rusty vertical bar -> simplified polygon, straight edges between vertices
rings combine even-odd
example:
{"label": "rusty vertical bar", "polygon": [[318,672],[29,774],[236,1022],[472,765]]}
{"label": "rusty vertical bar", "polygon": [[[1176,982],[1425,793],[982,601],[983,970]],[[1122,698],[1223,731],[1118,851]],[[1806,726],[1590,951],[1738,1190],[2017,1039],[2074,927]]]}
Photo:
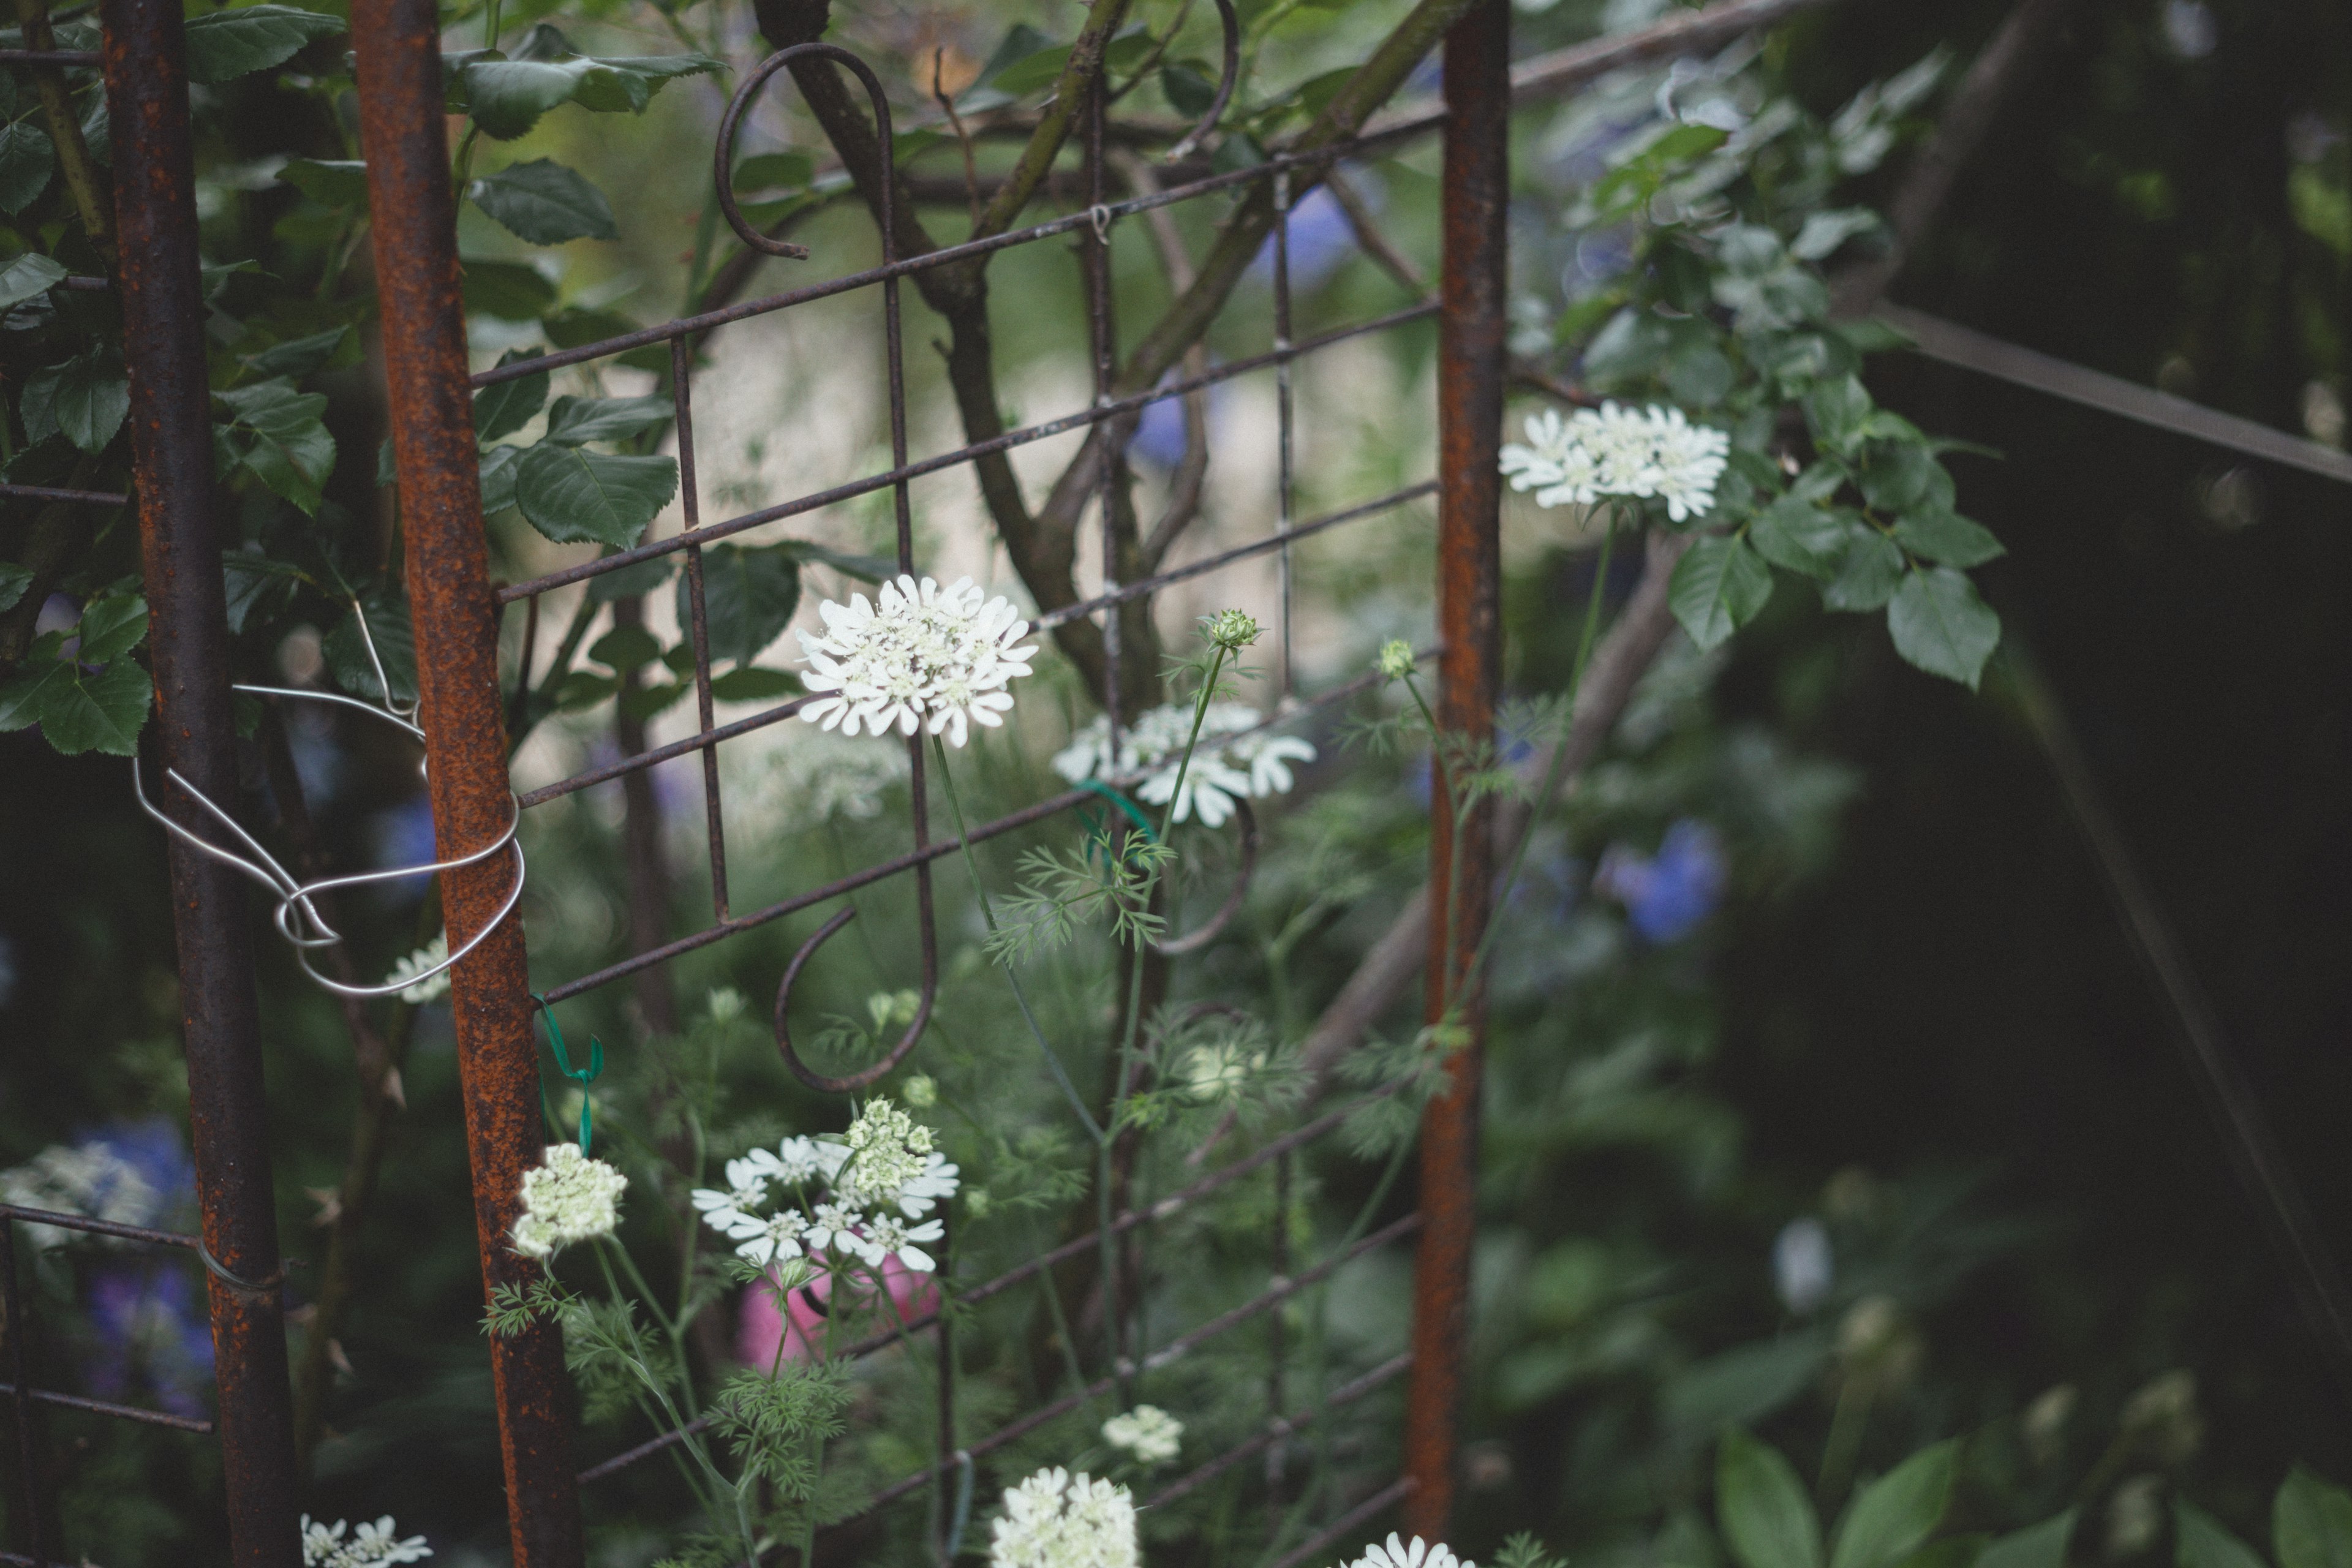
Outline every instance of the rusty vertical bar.
{"label": "rusty vertical bar", "polygon": [[[1500,669],[1498,453],[1506,355],[1508,67],[1508,0],[1482,0],[1446,36],[1444,60],[1443,268],[1439,335],[1439,724],[1451,736],[1480,741],[1491,736]],[[1483,1039],[1483,999],[1467,969],[1486,927],[1491,869],[1489,805],[1455,823],[1445,790],[1433,790],[1431,925],[1426,1008],[1430,1023],[1449,1020],[1462,1031],[1445,1068],[1451,1082],[1423,1114],[1419,1200],[1425,1222],[1416,1250],[1412,1373],[1405,1434],[1406,1529],[1433,1542],[1444,1538],[1451,1513],[1473,1241]],[[1445,889],[1459,889],[1458,908],[1446,909]]]}
{"label": "rusty vertical bar", "polygon": [[15,1216],[0,1210],[0,1342],[5,1342],[25,1514],[20,1534],[27,1556],[37,1563],[48,1562],[39,1473],[38,1445],[36,1433],[23,1300],[18,1290],[14,1242]]}
{"label": "rusty vertical bar", "polygon": [[[437,18],[432,0],[358,0],[351,13],[375,261],[409,595],[420,658],[418,678],[438,853],[452,859],[498,839],[515,808],[506,768],[494,597],[488,582],[447,149]],[[535,1269],[508,1247],[524,1169],[537,1162],[543,1142],[523,931],[519,915],[505,921],[450,973],[484,1290],[523,1283]],[[583,1560],[582,1525],[568,1435],[569,1384],[555,1325],[546,1322],[489,1342],[516,1568],[575,1568]],[[443,901],[452,949],[470,941],[503,906],[518,866],[501,854],[443,873]]]}
{"label": "rusty vertical bar", "polygon": [[[230,705],[228,637],[215,500],[183,13],[177,0],[105,0],[103,68],[110,126],[135,485],[157,706],[157,744],[163,765],[215,801],[235,802],[240,791]],[[289,1568],[299,1561],[291,1403],[256,988],[244,889],[236,873],[173,837],[168,850],[192,1133],[218,1382],[219,1426],[232,1559],[243,1568]],[[163,808],[200,823],[186,792],[168,787],[158,795]]]}
{"label": "rusty vertical bar", "polygon": [[[675,416],[683,531],[691,534],[699,529],[698,494],[691,407],[691,349],[686,334],[671,339],[672,394]],[[698,545],[687,548],[685,567],[699,732],[708,736],[715,727],[704,558]],[[724,922],[730,916],[730,901],[719,765],[716,743],[707,743],[701,750],[712,900],[716,919]]]}

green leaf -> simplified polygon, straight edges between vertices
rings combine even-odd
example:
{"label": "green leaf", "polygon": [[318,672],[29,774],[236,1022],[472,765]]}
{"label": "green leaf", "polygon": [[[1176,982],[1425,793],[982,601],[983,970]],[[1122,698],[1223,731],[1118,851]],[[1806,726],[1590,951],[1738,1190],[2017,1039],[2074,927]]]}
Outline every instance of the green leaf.
{"label": "green leaf", "polygon": [[1714,647],[1760,612],[1770,596],[1773,577],[1763,558],[1742,539],[1708,535],[1694,543],[1675,567],[1669,584],[1670,608],[1694,643],[1702,649]]}
{"label": "green leaf", "polygon": [[648,721],[687,695],[694,688],[686,681],[637,687],[621,693],[618,707],[624,715],[639,721]]}
{"label": "green leaf", "polygon": [[2206,1511],[2184,1499],[2175,1499],[2176,1561],[2179,1568],[2268,1568],[2260,1555]]}
{"label": "green leaf", "polygon": [[78,628],[79,642],[72,657],[76,662],[92,665],[109,663],[143,640],[148,631],[148,605],[144,598],[134,595],[101,597],[93,600],[84,608]]}
{"label": "green leaf", "polygon": [[1827,258],[1850,238],[1879,228],[1881,221],[1875,213],[1863,206],[1811,212],[1790,247],[1790,253],[1801,261],[1818,262]]}
{"label": "green leaf", "polygon": [[258,545],[250,544],[224,553],[224,580],[227,625],[232,634],[241,634],[273,599],[282,604],[305,576],[295,565],[264,557]]}
{"label": "green leaf", "polygon": [[1190,59],[1163,65],[1159,75],[1161,89],[1171,107],[1188,120],[1196,120],[1207,111],[1214,100],[1217,79],[1202,62]]}
{"label": "green leaf", "polygon": [[580,238],[611,239],[619,237],[613,212],[604,195],[576,172],[544,158],[510,166],[473,182],[467,195],[488,216],[531,245],[552,245]]}
{"label": "green leaf", "polygon": [[1762,1420],[1789,1403],[1811,1384],[1830,1349],[1826,1334],[1805,1331],[1734,1347],[1675,1373],[1660,1391],[1660,1415],[1669,1430],[1702,1439],[1727,1427]]}
{"label": "green leaf", "polygon": [[822,563],[849,577],[870,584],[878,584],[898,574],[899,570],[895,561],[881,557],[840,552],[811,542],[790,542],[789,546],[799,559]]}
{"label": "green leaf", "polygon": [[[405,701],[416,697],[416,664],[412,624],[404,601],[378,593],[362,595],[360,605],[394,700]],[[359,628],[357,614],[348,610],[322,639],[322,652],[331,674],[339,687],[350,694],[370,700],[383,700],[383,693]]]}
{"label": "green leaf", "polygon": [[1802,399],[1805,416],[1817,440],[1834,449],[1846,450],[1860,436],[1874,404],[1858,378],[1850,374],[1814,389]]}
{"label": "green leaf", "polygon": [[619,689],[619,678],[575,668],[568,673],[557,689],[554,699],[557,708],[569,710],[591,707],[613,696]]}
{"label": "green leaf", "polygon": [[517,475],[522,450],[512,446],[501,445],[483,449],[480,455],[478,471],[482,510],[485,516],[493,516],[516,506]]}
{"label": "green leaf", "polygon": [[1839,1529],[1830,1568],[1891,1568],[1927,1542],[1946,1511],[1958,1471],[1958,1444],[1948,1440],[1915,1454],[1858,1494]]}
{"label": "green leaf", "polygon": [[247,372],[260,377],[285,377],[297,382],[324,367],[348,368],[359,362],[359,335],[349,326],[338,326],[317,333],[281,342],[242,358]]}
{"label": "green leaf", "polygon": [[298,158],[289,160],[279,170],[278,179],[296,186],[305,196],[331,209],[365,211],[368,204],[368,189],[363,161],[326,161]]}
{"label": "green leaf", "polygon": [[12,216],[22,212],[43,194],[56,168],[54,145],[46,132],[27,121],[16,121],[0,129],[0,208]]}
{"label": "green leaf", "polygon": [[45,691],[51,683],[68,679],[73,666],[56,658],[56,649],[63,640],[61,633],[50,633],[37,641],[13,674],[0,684],[0,732],[16,732],[38,723]]}
{"label": "green leaf", "polygon": [[[592,110],[643,112],[662,85],[677,77],[724,69],[722,62],[697,53],[660,57],[578,58],[559,61],[541,58],[502,59],[488,55],[467,61],[457,71],[457,96],[486,135],[510,141],[527,132],[543,114],[562,103],[572,100]],[[546,33],[560,42],[562,36],[545,27],[533,29],[534,39]]]}
{"label": "green leaf", "polygon": [[616,627],[601,637],[589,650],[588,658],[618,673],[632,672],[660,658],[663,650],[660,642],[640,625],[628,625]]}
{"label": "green leaf", "polygon": [[[545,371],[490,384],[476,395],[474,407],[478,439],[484,444],[494,442],[522,428],[544,406],[551,378]],[[539,357],[538,350],[524,353],[510,350],[499,357],[500,367]]]}
{"label": "green leaf", "polygon": [[1060,77],[1072,51],[1071,45],[1057,45],[1038,50],[996,72],[989,85],[1001,91],[1016,98],[1053,83]]}
{"label": "green leaf", "polygon": [[2057,1516],[1993,1541],[1978,1558],[1974,1568],[2065,1568],[2067,1545],[2076,1521],[2077,1510],[2071,1508]]}
{"label": "green leaf", "polygon": [[215,395],[236,416],[230,441],[241,462],[270,489],[313,516],[323,499],[323,487],[337,458],[335,441],[322,423],[328,399],[322,395],[299,393],[289,380],[278,378]]}
{"label": "green leaf", "polygon": [[2352,1568],[2352,1494],[2327,1482],[2299,1464],[2292,1470],[2275,1496],[2273,1517],[2273,1546],[2282,1568]]}
{"label": "green leaf", "polygon": [[[1931,451],[1920,441],[1873,442],[1858,479],[1865,500],[1884,513],[1895,513],[1919,508],[1931,495],[1948,490],[1949,481]],[[1892,416],[1876,410],[1865,422],[1865,428],[1875,434],[1881,422]]]}
{"label": "green leaf", "polygon": [[1890,539],[1867,528],[1853,536],[1838,573],[1822,593],[1824,605],[1833,610],[1867,613],[1885,606],[1906,574],[1903,552]]}
{"label": "green leaf", "polygon": [[1582,366],[1586,378],[1598,382],[1622,382],[1646,375],[1657,367],[1673,345],[1673,335],[1667,323],[1643,309],[1628,306],[1611,319],[1594,337],[1583,354]]}
{"label": "green leaf", "polygon": [[733,191],[741,195],[772,190],[797,190],[808,185],[814,177],[814,161],[805,153],[787,151],[755,154],[738,163],[731,176]]}
{"label": "green leaf", "polygon": [[334,16],[283,5],[264,4],[210,12],[187,20],[185,30],[189,79],[198,84],[214,85],[284,63],[312,40],[340,35],[347,30],[345,22]]}
{"label": "green leaf", "polygon": [[612,441],[630,438],[671,418],[676,412],[672,399],[665,395],[650,395],[633,398],[585,398],[571,396],[558,397],[550,412],[545,439],[563,446],[582,446],[593,441]]}
{"label": "green leaf", "polygon": [[590,578],[586,584],[588,597],[593,602],[601,604],[639,597],[657,590],[667,582],[682,558],[677,553],[656,557]]}
{"label": "green leaf", "polygon": [[0,266],[0,310],[5,310],[45,293],[68,275],[67,268],[50,258],[35,252],[26,252],[12,258],[4,266]]}
{"label": "green leaf", "polygon": [[1889,630],[1898,653],[1914,667],[1976,689],[1982,668],[2000,641],[2000,625],[1998,616],[1981,602],[1969,578],[1956,570],[1940,567],[1909,574],[1895,594],[1887,608]]}
{"label": "green leaf", "polygon": [[731,701],[765,700],[797,693],[803,689],[800,679],[793,672],[757,668],[740,668],[713,678],[711,684],[713,697],[718,700]]}
{"label": "green leaf", "polygon": [[461,294],[467,313],[513,321],[535,321],[555,308],[560,297],[555,285],[535,268],[521,262],[468,259],[462,262]]}
{"label": "green leaf", "polygon": [[[47,409],[56,429],[85,453],[101,452],[118,430],[128,411],[128,384],[119,360],[103,349],[93,349],[55,370]],[[28,384],[26,395],[29,402],[33,388]],[[27,416],[28,435],[33,421]]]}
{"label": "green leaf", "polygon": [[0,614],[11,609],[20,603],[35,574],[29,567],[0,561]]}
{"label": "green leaf", "polygon": [[1718,1523],[1731,1552],[1743,1568],[1823,1568],[1823,1552],[1818,1519],[1794,1471],[1783,1457],[1735,1427],[1723,1434],[1717,1468],[1717,1508]]}
{"label": "green leaf", "polygon": [[85,674],[78,662],[60,662],[38,691],[38,717],[46,741],[61,754],[77,755],[94,750],[112,756],[133,756],[152,694],[149,675],[134,660],[117,659],[95,676]]}
{"label": "green leaf", "polygon": [[1896,521],[1894,536],[1897,542],[1915,554],[1942,565],[1964,568],[1979,565],[2005,554],[2005,549],[1989,529],[1948,510],[1932,510],[1908,514]]}
{"label": "green leaf", "polygon": [[1825,582],[1834,578],[1850,540],[1846,520],[1793,496],[1783,496],[1758,514],[1749,527],[1748,539],[1760,554],[1774,565]]}
{"label": "green leaf", "polygon": [[[704,600],[710,653],[713,660],[728,659],[748,667],[785,630],[796,610],[801,592],[797,551],[790,543],[759,549],[718,545],[703,552]],[[690,625],[689,577],[680,574],[676,590],[679,625]]]}
{"label": "green leaf", "polygon": [[678,468],[671,458],[648,456],[613,456],[553,443],[542,443],[529,449],[520,459],[517,474],[517,501],[528,521],[546,537],[559,542],[599,542],[619,549],[632,546],[676,492]]}

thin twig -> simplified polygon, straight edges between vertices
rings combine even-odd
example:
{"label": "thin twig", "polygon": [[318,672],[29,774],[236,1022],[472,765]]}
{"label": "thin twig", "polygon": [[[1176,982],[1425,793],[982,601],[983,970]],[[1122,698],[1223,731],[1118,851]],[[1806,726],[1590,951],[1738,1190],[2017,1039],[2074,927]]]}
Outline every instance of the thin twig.
{"label": "thin twig", "polygon": [[935,48],[932,92],[961,146],[972,229],[976,234],[981,221],[982,208],[972,137],[957,110],[951,96],[944,90],[942,79],[944,47]]}

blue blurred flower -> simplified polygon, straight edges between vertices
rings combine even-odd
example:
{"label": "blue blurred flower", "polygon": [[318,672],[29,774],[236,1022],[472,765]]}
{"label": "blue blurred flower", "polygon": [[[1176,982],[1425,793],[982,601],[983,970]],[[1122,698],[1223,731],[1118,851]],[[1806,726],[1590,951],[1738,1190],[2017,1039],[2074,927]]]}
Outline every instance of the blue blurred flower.
{"label": "blue blurred flower", "polygon": [[1829,1233],[1819,1218],[1806,1216],[1792,1221],[1779,1233],[1772,1247],[1772,1265],[1776,1293],[1789,1311],[1801,1316],[1809,1314],[1827,1298],[1834,1280],[1834,1255]]}
{"label": "blue blurred flower", "polygon": [[[1290,281],[1294,293],[1312,289],[1333,275],[1357,250],[1357,240],[1344,209],[1327,187],[1319,185],[1297,201],[1287,220]],[[1254,282],[1271,288],[1274,273],[1274,237],[1270,234],[1251,265],[1248,274]],[[1367,206],[1377,214],[1382,205],[1382,193],[1378,184],[1359,175],[1353,183]]]}
{"label": "blue blurred flower", "polygon": [[[1147,405],[1141,411],[1128,449],[1129,456],[1164,470],[1173,470],[1182,460],[1185,448],[1184,399],[1168,398]],[[1220,383],[1209,387],[1207,415],[1212,437],[1227,395],[1227,384]],[[1179,379],[1179,373],[1171,371],[1160,383],[1162,387]]]}
{"label": "blue blurred flower", "polygon": [[1654,857],[1645,857],[1617,845],[1605,853],[1593,880],[1596,890],[1616,899],[1626,910],[1631,926],[1644,939],[1659,945],[1680,939],[1696,927],[1718,907],[1727,877],[1727,865],[1719,836],[1710,825],[1693,819],[1681,819],[1670,826]]}
{"label": "blue blurred flower", "polygon": [[95,1271],[90,1285],[89,1323],[94,1336],[84,1376],[96,1397],[121,1402],[142,1387],[150,1390],[165,1410],[194,1418],[204,1415],[203,1391],[214,1379],[214,1345],[206,1307],[187,1269],[175,1263],[152,1259],[108,1265]]}
{"label": "blue blurred flower", "polygon": [[[398,805],[377,815],[373,825],[376,869],[385,869],[409,865],[429,866],[437,860],[433,815],[428,795],[421,791]],[[396,901],[410,901],[422,897],[430,882],[430,873],[422,873],[376,885],[383,896]]]}

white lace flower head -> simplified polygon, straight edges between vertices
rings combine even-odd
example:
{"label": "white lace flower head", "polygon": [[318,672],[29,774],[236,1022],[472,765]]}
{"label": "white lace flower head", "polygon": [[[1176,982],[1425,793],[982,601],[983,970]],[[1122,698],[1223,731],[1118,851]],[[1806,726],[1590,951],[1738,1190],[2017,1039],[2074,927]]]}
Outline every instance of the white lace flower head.
{"label": "white lace flower head", "polygon": [[846,606],[829,601],[820,605],[824,634],[798,633],[810,670],[804,684],[822,698],[801,710],[802,718],[854,736],[863,730],[879,735],[895,726],[905,736],[924,729],[961,748],[968,738],[967,721],[996,726],[1013,703],[1006,687],[1013,678],[1027,675],[1037,646],[1015,647],[1029,626],[1003,596],[988,598],[966,577],[943,589],[931,578],[903,574],[879,589],[875,604],[857,592]]}
{"label": "white lace flower head", "polygon": [[397,1536],[394,1518],[386,1514],[372,1523],[362,1521],[350,1540],[345,1539],[347,1521],[340,1520],[331,1526],[311,1520],[306,1513],[300,1521],[304,1568],[383,1568],[387,1565],[411,1563],[434,1555],[422,1534],[403,1539]]}
{"label": "white lace flower head", "polygon": [[810,1227],[807,1220],[797,1208],[784,1207],[765,1217],[737,1214],[730,1216],[734,1223],[724,1227],[730,1238],[737,1241],[736,1254],[757,1267],[768,1267],[780,1259],[802,1257],[804,1249],[800,1239]]}
{"label": "white lace flower head", "polygon": [[1196,1100],[1208,1101],[1238,1098],[1253,1075],[1265,1069],[1267,1057],[1264,1051],[1247,1052],[1231,1042],[1194,1047],[1187,1054],[1183,1068],[1188,1091]]}
{"label": "white lace flower head", "polygon": [[1550,408],[1525,422],[1528,443],[1504,446],[1498,465],[1516,490],[1532,492],[1538,506],[1591,505],[1604,498],[1662,499],[1675,522],[1705,514],[1712,506],[1715,487],[1726,466],[1730,440],[1725,431],[1690,424],[1678,408],[1661,406],[1634,409],[1611,402],[1564,419]]}
{"label": "white lace flower head", "polygon": [[521,1191],[524,1212],[512,1229],[515,1251],[528,1257],[545,1259],[564,1246],[611,1235],[618,1224],[617,1200],[627,1184],[626,1177],[610,1164],[583,1155],[575,1144],[548,1146],[543,1164],[525,1172]]}
{"label": "white lace flower head", "polygon": [[1175,1459],[1181,1451],[1182,1423],[1158,1406],[1141,1405],[1107,1419],[1100,1431],[1105,1442],[1125,1450],[1144,1465],[1156,1465]]}
{"label": "white lace flower head", "polygon": [[1135,1509],[1128,1489],[1080,1474],[1073,1477],[1057,1466],[1038,1472],[1003,1493],[1003,1513],[993,1523],[990,1556],[991,1568],[1136,1568],[1139,1563]]}
{"label": "white lace flower head", "polygon": [[1179,795],[1177,777],[1185,744],[1192,731],[1194,704],[1182,701],[1150,710],[1122,731],[1118,758],[1110,757],[1108,717],[1100,715],[1052,760],[1056,772],[1075,784],[1087,779],[1145,774],[1135,792],[1138,800],[1163,805],[1175,796],[1173,821],[1183,822],[1197,815],[1204,826],[1219,827],[1233,815],[1235,801],[1288,792],[1295,784],[1290,763],[1311,762],[1318,753],[1310,742],[1262,730],[1263,716],[1244,703],[1212,702],[1206,710]]}
{"label": "white lace flower head", "polygon": [[945,1233],[941,1221],[933,1220],[910,1227],[896,1215],[885,1213],[866,1217],[856,1231],[840,1233],[837,1243],[872,1268],[879,1269],[894,1255],[905,1268],[916,1272],[931,1272],[938,1267],[935,1259],[917,1243],[940,1240]]}
{"label": "white lace flower head", "polygon": [[[143,1226],[158,1222],[166,1201],[139,1168],[100,1139],[76,1145],[51,1145],[23,1164],[0,1172],[0,1201],[19,1206]],[[37,1249],[58,1245],[83,1233],[71,1233],[53,1226],[28,1225],[26,1237]],[[103,1245],[119,1245],[111,1237],[99,1237]]]}
{"label": "white lace flower head", "polygon": [[[409,980],[445,962],[449,954],[446,930],[424,946],[401,958],[394,965],[387,979],[388,984]],[[449,971],[444,968],[440,973],[408,985],[399,993],[399,999],[413,1005],[423,1005],[448,994],[450,988]]]}
{"label": "white lace flower head", "polygon": [[1369,1545],[1363,1553],[1346,1568],[1475,1568],[1475,1564],[1459,1559],[1444,1543],[1428,1544],[1416,1535],[1408,1545],[1393,1531],[1385,1544],[1375,1542]]}
{"label": "white lace flower head", "polygon": [[960,1187],[960,1167],[947,1161],[943,1155],[935,1151],[926,1154],[923,1170],[899,1186],[895,1200],[899,1210],[908,1218],[917,1218],[929,1212],[940,1200],[953,1196]]}
{"label": "white lace flower head", "polygon": [[836,1184],[845,1200],[866,1206],[895,1204],[906,1185],[926,1174],[932,1148],[931,1130],[916,1121],[889,1100],[878,1097],[866,1102],[842,1138],[850,1156]]}

